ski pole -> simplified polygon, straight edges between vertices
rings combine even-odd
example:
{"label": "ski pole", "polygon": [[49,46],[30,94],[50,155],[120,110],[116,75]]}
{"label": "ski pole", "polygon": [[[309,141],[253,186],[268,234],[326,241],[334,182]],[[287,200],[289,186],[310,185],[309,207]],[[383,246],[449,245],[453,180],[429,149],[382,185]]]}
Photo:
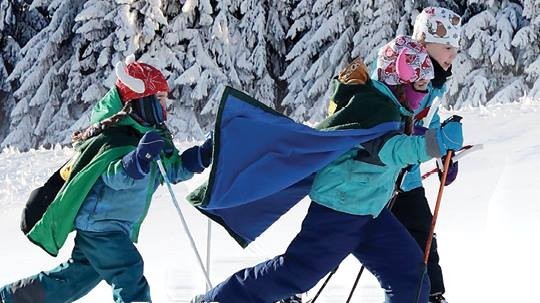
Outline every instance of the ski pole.
{"label": "ski pole", "polygon": [[346,303],[350,303],[351,300],[354,292],[358,284],[364,270],[365,270],[365,266],[363,265],[362,265],[360,270],[356,278],[352,288],[346,301]]}
{"label": "ski pole", "polygon": [[[212,232],[211,220],[209,217],[207,220],[207,244],[206,263],[206,267],[208,275],[210,275],[211,251],[211,230]],[[209,285],[207,285],[207,289],[206,290],[207,292],[211,289]]]}
{"label": "ski pole", "polygon": [[428,265],[427,264],[429,257],[429,253],[431,246],[435,227],[442,198],[442,196],[449,166],[451,161],[451,150],[447,154],[444,165],[444,169],[441,180],[438,194],[435,207],[428,238],[425,249],[424,254],[424,265]]}
{"label": "ski pole", "polygon": [[424,257],[422,269],[422,274],[419,282],[419,286],[417,291],[417,295],[416,302],[419,303],[420,296],[423,280],[427,270],[427,265],[429,258],[429,254],[431,247],[435,227],[437,220],[438,215],[444,189],[448,170],[451,160],[451,156],[453,151],[449,150],[446,155],[444,164],[444,168],[441,179],[437,198],[433,215],[430,229],[424,252]]}
{"label": "ski pole", "polygon": [[437,111],[439,106],[441,102],[441,98],[437,96],[438,97],[435,97],[430,106],[430,108],[426,117],[423,124],[424,125],[427,127],[429,127],[434,116],[436,111]]}
{"label": "ski pole", "polygon": [[315,303],[317,299],[320,295],[333,275],[334,275],[337,270],[339,266],[336,266],[330,273],[326,279],[323,283],[323,284],[316,294],[312,299],[307,301],[306,303]]}
{"label": "ski pole", "polygon": [[205,277],[207,285],[210,289],[213,287],[208,274],[204,267],[203,262],[197,249],[194,240],[190,231],[187,225],[186,221],[180,208],[177,200],[173,191],[165,170],[161,160],[158,155],[157,162],[161,174],[163,178],[169,192],[173,203],[181,220],[183,226],[185,231],[188,236],[189,240],[193,250],[194,251],[201,269]]}

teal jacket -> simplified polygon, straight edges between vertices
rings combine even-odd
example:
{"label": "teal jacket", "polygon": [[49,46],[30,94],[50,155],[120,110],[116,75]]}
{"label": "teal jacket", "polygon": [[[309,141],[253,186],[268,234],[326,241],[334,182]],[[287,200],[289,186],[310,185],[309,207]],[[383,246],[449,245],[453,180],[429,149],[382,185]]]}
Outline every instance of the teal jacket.
{"label": "teal jacket", "polygon": [[[408,168],[405,174],[402,182],[401,189],[406,192],[416,188],[422,187],[422,181],[421,174],[420,165],[413,165]],[[427,108],[430,107],[436,97],[442,98],[446,91],[446,86],[444,85],[440,88],[435,88],[429,82],[428,89],[429,93],[424,98],[421,103],[419,107],[415,112],[415,115]],[[441,123],[437,108],[429,126],[424,126],[423,119],[415,122],[415,125],[423,126],[432,129],[440,128]]]}
{"label": "teal jacket", "polygon": [[[110,163],[90,191],[78,212],[75,222],[75,227],[80,230],[98,232],[121,231],[130,236],[132,240],[136,243],[140,225],[145,217],[153,194],[162,181],[162,178],[156,164],[152,163],[150,171],[144,178],[135,180],[127,175],[120,159]],[[166,167],[168,178],[174,184],[191,178],[193,173],[182,167],[179,156],[177,162],[167,163]]]}
{"label": "teal jacket", "polygon": [[[440,155],[436,141],[434,132],[427,132],[425,136],[407,136],[402,131],[390,133],[371,141],[361,144],[347,152],[316,173],[315,179],[310,192],[311,199],[317,203],[341,212],[359,215],[371,215],[376,217],[386,205],[393,193],[396,181],[401,169],[411,164],[418,164]],[[355,124],[365,128],[385,122],[404,122],[405,118],[413,114],[401,105],[387,86],[380,82],[372,80],[365,84],[344,84],[334,79],[334,91],[332,101],[337,104],[338,110],[322,122],[317,128],[324,129],[343,129]]]}

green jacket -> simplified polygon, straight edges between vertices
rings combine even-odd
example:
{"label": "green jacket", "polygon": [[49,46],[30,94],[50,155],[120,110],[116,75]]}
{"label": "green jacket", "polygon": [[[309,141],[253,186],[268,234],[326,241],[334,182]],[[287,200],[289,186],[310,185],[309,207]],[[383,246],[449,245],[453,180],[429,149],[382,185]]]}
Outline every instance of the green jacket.
{"label": "green jacket", "polygon": [[[122,157],[135,149],[142,134],[153,129],[139,124],[129,116],[123,119],[115,125],[104,130],[101,134],[90,138],[74,147],[76,152],[70,176],[58,193],[41,218],[26,235],[34,243],[42,248],[51,255],[56,256],[66,240],[68,235],[74,228],[74,221],[82,205],[95,184],[111,165],[118,163]],[[98,103],[93,109],[90,123],[96,123],[112,116],[121,110],[122,104],[117,90],[114,86]],[[176,149],[169,158],[161,156],[166,167],[179,162],[178,152]],[[146,213],[144,213],[141,219],[134,228],[133,239],[136,241],[140,224]],[[147,196],[146,204],[150,203],[151,195]],[[150,185],[154,186],[155,181]],[[168,142],[172,147],[172,142]]]}
{"label": "green jacket", "polygon": [[[410,164],[415,164],[429,160],[434,156],[429,155],[426,138],[422,136],[408,136],[400,132],[393,132],[353,148],[325,167],[317,172],[310,194],[311,199],[315,202],[341,212],[359,215],[368,215],[377,216],[385,206],[392,195],[397,177],[401,169]],[[368,128],[384,122],[403,122],[406,117],[413,114],[401,105],[387,86],[377,81],[370,81],[365,84],[344,84],[334,79],[334,92],[331,100],[337,105],[338,110],[318,125],[319,129],[335,129]]]}

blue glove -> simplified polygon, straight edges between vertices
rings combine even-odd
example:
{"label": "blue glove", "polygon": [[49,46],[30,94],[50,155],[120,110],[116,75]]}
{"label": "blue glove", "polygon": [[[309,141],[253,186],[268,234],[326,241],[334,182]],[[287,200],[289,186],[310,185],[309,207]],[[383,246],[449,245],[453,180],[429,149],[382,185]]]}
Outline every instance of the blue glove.
{"label": "blue glove", "polygon": [[439,148],[440,154],[445,155],[448,150],[459,150],[463,145],[463,139],[462,124],[459,122],[460,118],[452,117],[442,123],[441,128],[437,130],[436,138]]}
{"label": "blue glove", "polygon": [[122,163],[127,175],[135,179],[141,179],[148,174],[152,160],[161,152],[165,145],[163,138],[155,131],[149,131],[140,139],[136,150],[129,153],[122,158]]}
{"label": "blue glove", "polygon": [[181,156],[182,162],[184,167],[190,171],[196,173],[200,173],[211,164],[212,160],[213,140],[213,136],[211,136],[200,146],[194,146],[184,151]]}

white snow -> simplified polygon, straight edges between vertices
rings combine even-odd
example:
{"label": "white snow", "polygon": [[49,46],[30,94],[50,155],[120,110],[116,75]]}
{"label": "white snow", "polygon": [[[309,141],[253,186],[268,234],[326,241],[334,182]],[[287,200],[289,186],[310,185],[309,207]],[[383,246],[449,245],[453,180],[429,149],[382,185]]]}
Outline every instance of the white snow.
{"label": "white snow", "polygon": [[[540,188],[540,102],[525,101],[520,104],[509,104],[463,110],[456,113],[463,116],[466,143],[484,143],[484,149],[461,160],[459,178],[450,186],[445,188],[438,224],[436,229],[449,302],[531,302],[538,279],[540,250],[538,233],[540,229]],[[51,150],[38,150],[22,153],[12,150],[0,152],[0,236],[2,240],[0,264],[0,285],[52,268],[69,258],[72,242],[70,237],[58,258],[51,257],[29,242],[19,230],[19,217],[28,194],[70,156],[72,150],[57,148]],[[154,302],[187,302],[192,296],[205,291],[204,280],[166,189],[162,187],[156,192],[148,217],[143,225],[138,247],[145,260],[146,276],[150,283]],[[309,202],[304,200],[273,226],[247,250],[240,249],[223,229],[214,224],[211,248],[211,280],[215,285],[238,269],[257,263],[282,252],[297,232]],[[173,187],[202,255],[205,260],[207,219],[185,203],[183,197],[206,178],[204,174]],[[325,290],[319,302],[344,302],[360,266],[354,258],[347,258]],[[383,302],[383,295],[374,277],[366,275],[361,280],[352,302]],[[79,302],[113,302],[108,284],[102,283]],[[431,177],[425,184],[430,202],[435,199],[438,183],[437,177]],[[442,118],[457,112],[442,112]],[[424,165],[426,170],[435,165],[431,162]],[[181,143],[181,147],[187,147],[192,143]]]}

